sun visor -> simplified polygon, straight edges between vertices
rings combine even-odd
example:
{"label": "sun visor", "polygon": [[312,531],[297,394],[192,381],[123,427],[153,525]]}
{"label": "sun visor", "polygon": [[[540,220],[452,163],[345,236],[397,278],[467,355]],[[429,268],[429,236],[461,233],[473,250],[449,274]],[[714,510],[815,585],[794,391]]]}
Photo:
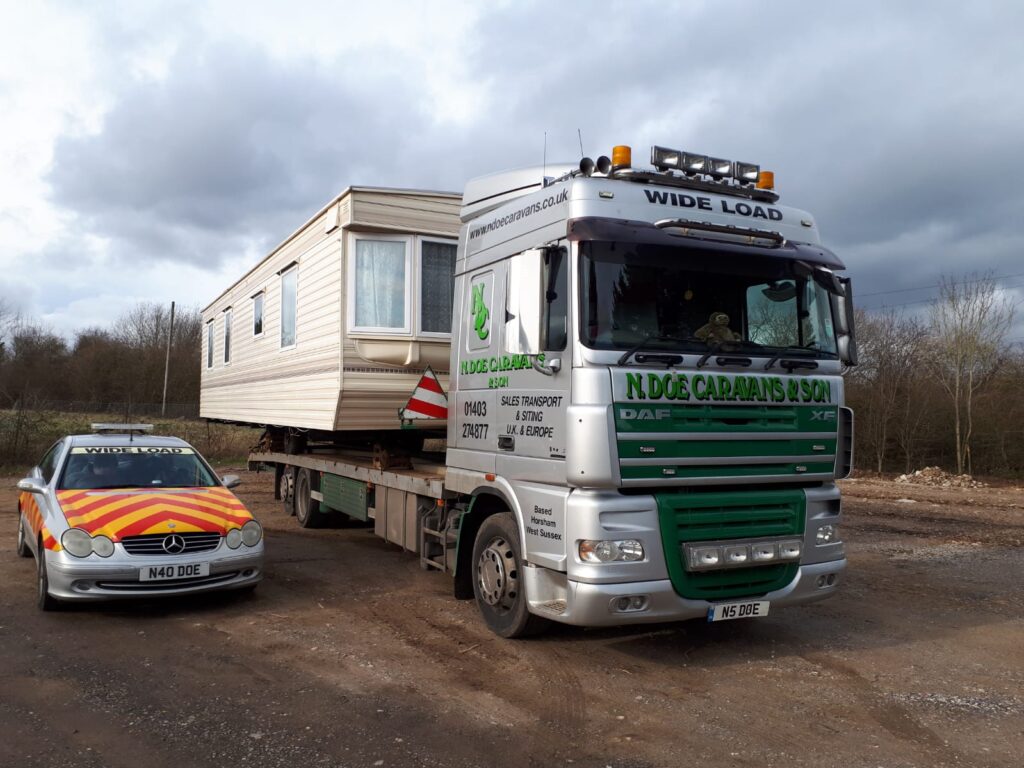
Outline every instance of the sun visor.
{"label": "sun visor", "polygon": [[608,241],[651,244],[675,247],[694,248],[714,254],[749,256],[753,255],[790,260],[799,260],[827,267],[834,270],[846,269],[844,263],[830,250],[820,245],[786,241],[780,245],[754,245],[738,241],[739,234],[732,240],[692,233],[684,235],[675,230],[660,228],[649,222],[598,217],[571,219],[568,224],[568,239],[578,241]]}

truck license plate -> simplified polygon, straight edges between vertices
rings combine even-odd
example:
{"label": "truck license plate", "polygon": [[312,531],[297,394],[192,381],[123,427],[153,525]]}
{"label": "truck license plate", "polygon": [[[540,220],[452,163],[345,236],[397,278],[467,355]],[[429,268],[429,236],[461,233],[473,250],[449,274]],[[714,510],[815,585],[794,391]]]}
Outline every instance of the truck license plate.
{"label": "truck license plate", "polygon": [[713,622],[744,618],[752,618],[768,616],[770,601],[744,601],[712,605],[708,611],[708,621]]}
{"label": "truck license plate", "polygon": [[140,581],[153,581],[170,580],[208,576],[210,572],[210,563],[189,563],[187,564],[178,564],[151,566],[147,566],[140,569]]}

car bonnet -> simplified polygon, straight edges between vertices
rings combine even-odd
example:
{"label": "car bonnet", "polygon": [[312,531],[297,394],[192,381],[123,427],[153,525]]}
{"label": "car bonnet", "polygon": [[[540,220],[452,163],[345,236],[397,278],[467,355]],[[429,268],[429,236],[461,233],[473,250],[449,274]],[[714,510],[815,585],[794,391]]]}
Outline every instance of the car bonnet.
{"label": "car bonnet", "polygon": [[57,492],[57,498],[69,527],[82,529],[93,535],[105,535],[115,541],[131,536],[151,534],[202,532],[215,532],[223,534],[234,528],[239,528],[253,517],[245,507],[227,488],[162,489],[65,490]]}

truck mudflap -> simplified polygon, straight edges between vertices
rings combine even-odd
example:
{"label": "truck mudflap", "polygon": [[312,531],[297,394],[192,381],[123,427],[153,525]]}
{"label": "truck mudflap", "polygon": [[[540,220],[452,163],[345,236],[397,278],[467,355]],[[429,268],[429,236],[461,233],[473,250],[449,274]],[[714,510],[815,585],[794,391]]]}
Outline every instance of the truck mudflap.
{"label": "truck mudflap", "polygon": [[[690,619],[705,619],[716,604],[734,600],[712,601],[680,597],[670,579],[625,583],[589,583],[569,580],[566,575],[546,569],[529,567],[525,569],[531,612],[557,622],[580,626],[609,626],[676,621]],[[841,582],[848,562],[844,559],[799,566],[793,579],[785,586],[755,598],[759,601],[769,602],[770,610],[822,600],[833,595]]]}

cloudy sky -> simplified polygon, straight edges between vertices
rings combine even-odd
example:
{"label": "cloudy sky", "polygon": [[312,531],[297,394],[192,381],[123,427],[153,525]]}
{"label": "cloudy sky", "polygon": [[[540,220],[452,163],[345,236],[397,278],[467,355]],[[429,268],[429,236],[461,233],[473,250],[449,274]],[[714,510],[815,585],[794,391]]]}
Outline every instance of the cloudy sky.
{"label": "cloudy sky", "polygon": [[[597,156],[624,142],[642,159],[654,143],[747,160],[774,170],[783,202],[815,213],[827,242],[847,263],[863,307],[925,308],[940,277],[992,272],[1013,302],[1024,301],[1024,58],[1020,54],[1022,3],[684,2],[305,2],[0,2],[0,297],[61,333],[110,321],[139,299],[202,306],[347,185],[387,185],[460,191],[468,177],[541,161],[546,132],[548,160],[578,160],[580,129],[586,154]],[[1024,323],[1019,320],[1012,338],[1024,341]]]}

